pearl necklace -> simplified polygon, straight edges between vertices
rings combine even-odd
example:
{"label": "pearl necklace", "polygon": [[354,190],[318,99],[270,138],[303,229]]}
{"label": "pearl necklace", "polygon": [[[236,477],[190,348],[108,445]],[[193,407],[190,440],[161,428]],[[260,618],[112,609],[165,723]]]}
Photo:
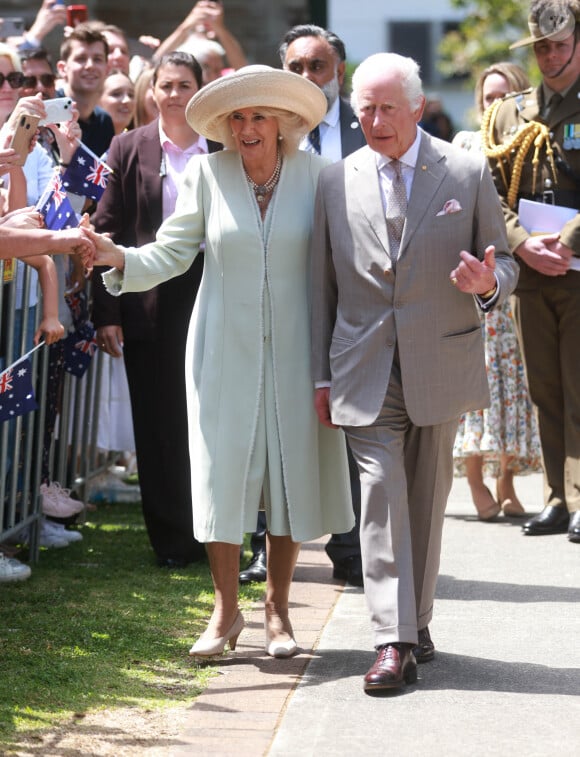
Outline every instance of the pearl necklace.
{"label": "pearl necklace", "polygon": [[276,165],[273,173],[269,179],[263,184],[258,184],[250,177],[245,169],[244,170],[247,179],[255,194],[257,202],[260,204],[264,202],[267,195],[273,191],[277,184],[280,176],[282,161],[280,152],[278,152]]}

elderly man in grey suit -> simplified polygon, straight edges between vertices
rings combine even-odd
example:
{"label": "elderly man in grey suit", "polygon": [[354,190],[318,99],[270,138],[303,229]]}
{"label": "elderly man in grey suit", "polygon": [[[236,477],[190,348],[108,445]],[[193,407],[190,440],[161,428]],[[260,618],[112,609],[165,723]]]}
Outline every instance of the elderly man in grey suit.
{"label": "elderly man in grey suit", "polygon": [[377,653],[376,661],[365,676],[365,691],[394,689],[417,680],[416,654],[423,663],[434,657],[434,646],[429,634],[439,563],[444,512],[452,481],[452,448],[459,416],[465,411],[485,407],[489,401],[479,314],[506,300],[516,284],[518,268],[508,250],[505,226],[497,193],[485,162],[429,135],[418,127],[425,101],[416,62],[388,52],[365,59],[353,76],[353,103],[368,144],[344,160],[323,170],[319,181],[312,252],[312,294],[313,372],[316,408],[322,424],[343,426],[360,471],[362,496],[361,543],[365,589]]}

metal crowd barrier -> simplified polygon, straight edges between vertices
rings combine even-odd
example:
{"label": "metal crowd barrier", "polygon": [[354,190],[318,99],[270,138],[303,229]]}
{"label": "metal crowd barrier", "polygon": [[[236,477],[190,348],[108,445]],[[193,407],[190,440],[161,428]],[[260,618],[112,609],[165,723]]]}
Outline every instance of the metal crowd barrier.
{"label": "metal crowd barrier", "polygon": [[[34,391],[38,409],[27,414],[0,423],[0,543],[14,541],[28,541],[30,562],[36,562],[39,552],[38,540],[41,512],[40,489],[48,378],[49,348],[45,345],[33,353],[31,359]],[[50,479],[75,492],[82,501],[87,501],[89,479],[95,474],[105,469],[110,456],[97,450],[97,425],[102,367],[101,353],[97,350],[85,375],[80,379],[65,372],[62,396],[55,432],[51,441],[49,461]],[[31,334],[26,318],[22,318],[22,331],[19,340],[14,339],[14,329],[17,318],[16,281],[0,285],[0,328],[4,337],[3,346],[2,371],[30,349],[30,343],[41,318],[41,298],[39,293],[34,329]],[[28,303],[33,280],[32,269],[25,265],[22,303]],[[0,261],[0,282],[4,282],[5,261]],[[24,529],[29,529],[28,538],[23,540]],[[21,311],[28,314],[28,306]]]}

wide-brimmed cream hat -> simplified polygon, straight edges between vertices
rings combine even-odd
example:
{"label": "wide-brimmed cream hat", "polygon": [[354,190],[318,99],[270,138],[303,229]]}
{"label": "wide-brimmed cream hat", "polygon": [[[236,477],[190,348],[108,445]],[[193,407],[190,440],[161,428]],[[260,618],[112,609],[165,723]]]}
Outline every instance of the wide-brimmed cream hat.
{"label": "wide-brimmed cream hat", "polygon": [[263,65],[251,65],[239,69],[206,85],[193,96],[186,108],[186,118],[193,130],[210,140],[221,141],[223,119],[233,112],[244,108],[261,107],[277,108],[296,114],[302,118],[305,124],[305,133],[313,129],[323,118],[327,110],[327,100],[321,89],[313,83],[297,74]]}
{"label": "wide-brimmed cream hat", "polygon": [[528,15],[528,24],[531,35],[510,45],[510,50],[531,44],[546,39],[561,41],[568,38],[574,32],[577,21],[580,21],[580,4],[572,0],[546,0],[546,2],[537,9],[536,13]]}

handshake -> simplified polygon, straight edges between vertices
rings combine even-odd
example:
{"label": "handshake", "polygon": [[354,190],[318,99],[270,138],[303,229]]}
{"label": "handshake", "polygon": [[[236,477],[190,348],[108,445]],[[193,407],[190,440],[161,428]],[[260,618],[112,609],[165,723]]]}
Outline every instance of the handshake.
{"label": "handshake", "polygon": [[0,258],[7,258],[16,255],[23,258],[41,254],[70,254],[80,256],[87,276],[95,265],[115,267],[124,270],[124,252],[114,244],[106,234],[97,234],[91,226],[88,215],[84,213],[78,227],[56,230],[43,228],[43,217],[35,208],[29,207],[9,213],[0,218],[1,233],[0,238]]}
{"label": "handshake", "polygon": [[[114,267],[122,271],[124,268],[124,252],[113,243],[108,234],[100,234],[96,233],[88,221],[88,217],[84,216],[78,228],[74,230],[78,232],[80,236],[78,247],[74,253],[80,256],[87,276],[91,273],[94,266],[103,266]],[[85,218],[87,219],[86,225]]]}

